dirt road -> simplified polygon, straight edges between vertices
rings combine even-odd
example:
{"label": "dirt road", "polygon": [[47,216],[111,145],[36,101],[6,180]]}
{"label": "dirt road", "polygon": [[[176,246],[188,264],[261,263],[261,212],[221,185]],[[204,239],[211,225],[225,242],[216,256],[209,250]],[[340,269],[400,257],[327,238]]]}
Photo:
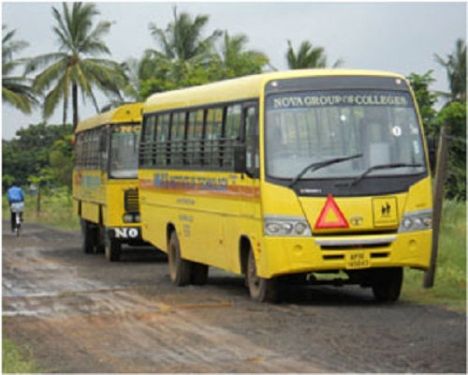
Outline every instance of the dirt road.
{"label": "dirt road", "polygon": [[160,253],[146,249],[126,250],[120,263],[109,263],[100,255],[85,255],[80,252],[80,234],[57,231],[36,225],[27,225],[19,240],[12,236],[3,224],[3,330],[13,341],[29,349],[45,372],[344,372],[466,372],[466,316],[434,307],[420,306],[404,301],[390,307],[373,303],[370,291],[356,288],[305,288],[290,292],[286,302],[278,305],[260,304],[250,301],[242,279],[219,271],[211,271],[208,286],[177,288],[170,284],[165,258]]}

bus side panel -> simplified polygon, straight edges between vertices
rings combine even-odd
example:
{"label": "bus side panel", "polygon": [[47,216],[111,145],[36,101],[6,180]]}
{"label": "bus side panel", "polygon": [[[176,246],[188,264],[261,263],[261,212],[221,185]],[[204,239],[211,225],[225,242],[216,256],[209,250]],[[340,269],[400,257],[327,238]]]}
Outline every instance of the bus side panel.
{"label": "bus side panel", "polygon": [[99,207],[105,203],[105,183],[102,172],[99,170],[93,170],[75,169],[73,175],[73,196],[76,203],[76,211],[79,215],[78,206],[78,201],[81,201],[81,218],[95,223],[99,223]]}
{"label": "bus side panel", "polygon": [[[252,180],[242,179],[227,173],[186,171],[182,172],[169,172],[140,170],[141,209],[143,226],[143,235],[144,239],[166,252],[166,245],[168,224],[175,225],[183,257],[193,261],[240,273],[239,248],[241,235],[247,237],[256,251],[260,251],[261,229],[259,210],[258,189],[254,188]],[[182,180],[201,181],[199,185],[195,184],[184,188],[177,188],[175,182],[167,183],[164,188],[154,186],[154,181],[161,181],[161,178],[166,178],[170,181]],[[220,186],[207,185],[206,178],[210,179],[211,183],[223,181]]]}
{"label": "bus side panel", "polygon": [[87,202],[82,201],[81,214],[81,218],[88,221],[92,222],[96,224],[99,224],[99,204]]}
{"label": "bus side panel", "polygon": [[139,190],[140,210],[142,226],[142,236],[144,240],[150,243],[162,251],[167,253],[166,244],[166,232],[167,222],[161,213],[161,207],[156,204],[158,201],[158,195],[152,187],[154,171],[139,169],[138,173],[139,183]]}

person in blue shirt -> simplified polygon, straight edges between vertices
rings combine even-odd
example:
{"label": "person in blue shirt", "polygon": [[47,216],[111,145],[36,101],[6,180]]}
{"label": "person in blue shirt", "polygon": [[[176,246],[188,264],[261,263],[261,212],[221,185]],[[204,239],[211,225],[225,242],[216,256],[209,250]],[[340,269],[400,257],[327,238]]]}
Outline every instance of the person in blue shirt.
{"label": "person in blue shirt", "polygon": [[19,212],[21,222],[23,221],[23,217],[24,199],[24,194],[21,188],[14,183],[7,191],[7,196],[10,207],[11,215],[11,228],[13,233],[15,226],[15,217],[14,212]]}

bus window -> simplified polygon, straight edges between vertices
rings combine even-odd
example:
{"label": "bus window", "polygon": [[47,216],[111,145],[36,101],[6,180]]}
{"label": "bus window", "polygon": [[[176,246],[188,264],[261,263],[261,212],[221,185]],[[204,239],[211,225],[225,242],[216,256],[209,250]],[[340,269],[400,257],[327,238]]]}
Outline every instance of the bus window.
{"label": "bus window", "polygon": [[223,166],[232,169],[234,166],[234,147],[236,143],[240,138],[241,116],[242,108],[240,104],[230,105],[227,107],[226,114],[225,128],[224,139]]}
{"label": "bus window", "polygon": [[258,143],[258,125],[256,113],[256,109],[253,105],[244,109],[245,134],[246,150],[246,167],[252,177],[258,177],[259,173],[259,166]]}
{"label": "bus window", "polygon": [[169,138],[170,114],[159,115],[158,119],[156,135],[156,165],[167,165],[167,161],[168,157],[167,152],[167,147],[168,147],[166,142]]}
{"label": "bus window", "polygon": [[187,163],[194,165],[199,165],[201,160],[201,142],[203,134],[203,125],[204,111],[200,109],[200,110],[190,112],[189,114],[187,136]]}
{"label": "bus window", "polygon": [[185,132],[185,112],[179,112],[174,114],[172,118],[171,141],[171,159],[171,165],[181,165],[183,160],[182,156],[183,148],[183,144]]}
{"label": "bus window", "polygon": [[207,110],[206,126],[204,148],[204,164],[211,166],[220,166],[219,159],[219,142],[222,133],[223,111],[221,108],[212,108]]}
{"label": "bus window", "polygon": [[107,147],[108,137],[108,133],[107,128],[102,128],[100,132],[100,142],[99,146],[100,162],[100,168],[103,172],[107,170],[108,158],[108,151]]}
{"label": "bus window", "polygon": [[110,162],[110,176],[114,178],[137,178],[138,156],[138,147],[140,131],[140,126],[130,126],[124,125],[122,126],[117,126],[112,129],[111,139]]}

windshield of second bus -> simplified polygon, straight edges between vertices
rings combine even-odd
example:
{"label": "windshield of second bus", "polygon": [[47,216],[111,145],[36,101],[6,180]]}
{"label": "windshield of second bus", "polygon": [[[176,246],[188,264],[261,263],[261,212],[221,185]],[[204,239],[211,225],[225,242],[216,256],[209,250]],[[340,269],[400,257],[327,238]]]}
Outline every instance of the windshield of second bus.
{"label": "windshield of second bus", "polygon": [[404,175],[422,173],[425,169],[424,154],[417,117],[409,93],[392,91],[358,90],[343,90],[341,91],[316,91],[275,94],[267,96],[265,133],[266,149],[266,170],[269,177],[293,179],[308,165],[336,158],[359,155],[348,160],[338,163],[333,163],[317,170],[311,170],[304,174],[302,178],[330,178],[355,177],[374,166],[397,164],[410,165],[400,168],[376,169],[371,175]]}
{"label": "windshield of second bus", "polygon": [[113,128],[111,138],[110,165],[110,176],[114,178],[137,178],[138,158],[138,148],[141,126],[137,125],[121,125]]}

